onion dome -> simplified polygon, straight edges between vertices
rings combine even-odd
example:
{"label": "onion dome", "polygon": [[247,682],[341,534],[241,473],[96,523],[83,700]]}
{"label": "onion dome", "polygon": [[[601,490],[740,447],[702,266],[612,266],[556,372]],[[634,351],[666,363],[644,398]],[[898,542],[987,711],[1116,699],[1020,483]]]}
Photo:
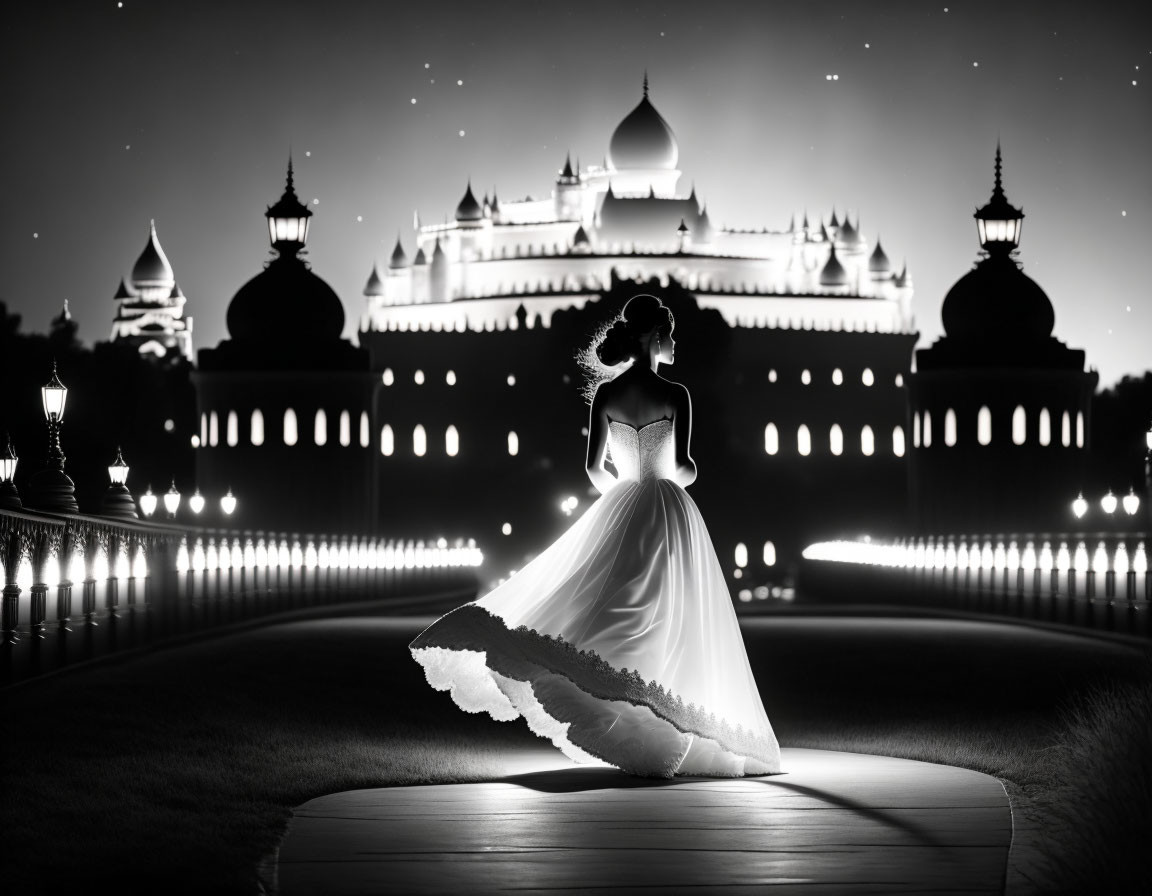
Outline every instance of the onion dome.
{"label": "onion dome", "polygon": [[848,273],[837,257],[834,242],[830,247],[829,259],[820,273],[820,286],[839,287],[848,285]]}
{"label": "onion dome", "polygon": [[118,288],[114,297],[115,300],[120,300],[129,299],[133,297],[132,293],[129,289],[123,277],[122,277]]}
{"label": "onion dome", "polygon": [[569,152],[566,156],[565,164],[559,175],[558,183],[564,185],[573,185],[579,183],[579,177],[574,173]]}
{"label": "onion dome", "polygon": [[617,170],[638,169],[675,169],[678,158],[678,146],[670,127],[649,101],[647,77],[645,73],[643,95],[639,104],[622,120],[611,136],[607,161]]}
{"label": "onion dome", "polygon": [[134,287],[138,289],[150,287],[170,287],[174,280],[174,275],[169,262],[158,241],[154,219],[150,224],[150,233],[145,247],[132,269],[131,279]]}
{"label": "onion dome", "polygon": [[281,342],[300,345],[340,339],[345,319],[344,310],[339,298],[329,285],[310,270],[304,262],[293,254],[282,254],[269,263],[265,270],[249,281],[236,294],[227,309],[227,326],[233,340],[265,343]]}
{"label": "onion dome", "polygon": [[843,223],[840,226],[837,235],[838,242],[845,248],[854,248],[863,245],[863,240],[858,231],[859,217],[857,220],[857,226],[854,226],[846,213]]}
{"label": "onion dome", "polygon": [[446,255],[441,244],[441,241],[437,238],[434,248],[431,260],[433,264],[445,264],[447,260]]}
{"label": "onion dome", "polygon": [[590,247],[590,240],[582,224],[578,228],[573,239],[573,247]]}
{"label": "onion dome", "polygon": [[1016,262],[1006,254],[993,254],[981,260],[950,289],[943,302],[942,319],[947,336],[962,340],[1028,341],[1043,340],[1051,335],[1054,325],[1054,310],[1044,290],[1024,273]]}
{"label": "onion dome", "polygon": [[838,228],[840,225],[834,206],[829,225],[829,227],[834,228]]}
{"label": "onion dome", "polygon": [[429,264],[423,248],[419,248],[413,262],[414,266],[422,266]]}
{"label": "onion dome", "polygon": [[877,237],[877,242],[875,247],[869,258],[868,267],[869,271],[874,274],[886,274],[891,272],[891,264],[885,252],[883,251],[880,239]]}
{"label": "onion dome", "polygon": [[398,235],[394,249],[389,262],[389,268],[394,270],[404,268],[408,266],[407,257],[403,249],[400,238]]}
{"label": "onion dome", "polygon": [[466,191],[455,212],[455,219],[459,222],[471,222],[480,221],[484,218],[483,209],[477,201],[471,189],[470,180],[469,180]]}
{"label": "onion dome", "polygon": [[384,295],[384,285],[382,279],[380,278],[377,265],[374,262],[372,271],[363,291],[363,295],[370,297],[379,297]]}

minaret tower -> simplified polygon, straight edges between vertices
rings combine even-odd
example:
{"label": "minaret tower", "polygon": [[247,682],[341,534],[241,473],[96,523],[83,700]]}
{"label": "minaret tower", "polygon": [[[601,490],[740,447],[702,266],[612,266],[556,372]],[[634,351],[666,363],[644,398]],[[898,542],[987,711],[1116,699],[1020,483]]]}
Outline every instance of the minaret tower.
{"label": "minaret tower", "polygon": [[110,340],[126,342],[135,346],[142,355],[168,363],[191,362],[193,357],[191,344],[192,318],[184,315],[185,297],[175,279],[172,268],[158,240],[155,223],[153,219],[147,242],[128,279],[122,278],[114,299],[118,303]]}

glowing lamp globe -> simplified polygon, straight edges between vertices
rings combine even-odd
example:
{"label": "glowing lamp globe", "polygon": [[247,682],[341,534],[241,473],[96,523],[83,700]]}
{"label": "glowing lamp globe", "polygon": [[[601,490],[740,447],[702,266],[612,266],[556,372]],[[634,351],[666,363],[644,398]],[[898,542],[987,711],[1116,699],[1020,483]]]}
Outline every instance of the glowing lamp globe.
{"label": "glowing lamp globe", "polygon": [[1135,494],[1134,489],[1130,487],[1128,494],[1123,497],[1122,501],[1123,509],[1128,515],[1133,516],[1138,512],[1140,505],[1140,498]]}
{"label": "glowing lamp globe", "polygon": [[47,420],[59,422],[63,418],[68,390],[59,379],[54,362],[52,377],[50,381],[41,388],[43,407]]}
{"label": "glowing lamp globe", "polygon": [[225,496],[221,497],[220,504],[222,510],[225,514],[230,516],[235,512],[237,504],[237,500],[232,493],[231,489],[229,489]]}
{"label": "glowing lamp globe", "polygon": [[1072,508],[1073,512],[1078,519],[1083,517],[1086,513],[1088,509],[1088,503],[1081,493],[1072,503]]}
{"label": "glowing lamp globe", "polygon": [[153,493],[150,484],[146,491],[139,499],[139,503],[141,511],[146,518],[151,518],[157,509],[158,497]]}
{"label": "glowing lamp globe", "polygon": [[999,144],[996,151],[994,188],[990,201],[974,213],[976,219],[981,247],[990,253],[1007,255],[1018,247],[1024,213],[1010,203],[1007,199],[1002,186],[1002,162]]}
{"label": "glowing lamp globe", "polygon": [[181,499],[181,493],[177,490],[173,481],[169,490],[164,494],[163,499],[164,506],[166,511],[170,517],[174,517],[179,507]]}
{"label": "glowing lamp globe", "polygon": [[1101,499],[1100,504],[1103,511],[1107,514],[1112,514],[1116,511],[1118,504],[1118,500],[1110,489],[1107,494]]}
{"label": "glowing lamp globe", "polygon": [[189,507],[194,514],[200,514],[204,508],[206,502],[204,497],[200,493],[198,489],[196,490],[189,500]]}
{"label": "glowing lamp globe", "polygon": [[300,202],[294,190],[292,162],[289,160],[286,188],[280,199],[266,211],[271,245],[279,251],[293,253],[306,243],[310,217],[313,213]]}
{"label": "glowing lamp globe", "polygon": [[9,482],[13,481],[18,461],[18,458],[13,449],[9,438],[5,449],[0,454],[0,482]]}
{"label": "glowing lamp globe", "polygon": [[123,461],[121,449],[118,449],[116,458],[113,464],[108,467],[109,478],[112,485],[125,486],[129,470],[129,466]]}

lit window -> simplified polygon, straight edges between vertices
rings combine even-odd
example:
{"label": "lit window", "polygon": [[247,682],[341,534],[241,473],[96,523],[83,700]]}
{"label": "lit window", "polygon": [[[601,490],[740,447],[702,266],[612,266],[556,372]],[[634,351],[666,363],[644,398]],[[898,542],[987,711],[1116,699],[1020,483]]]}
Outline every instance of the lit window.
{"label": "lit window", "polygon": [[[865,368],[862,373],[861,380],[864,386],[869,387],[874,384],[874,375],[870,368]],[[899,374],[897,385],[900,385]]]}
{"label": "lit window", "polygon": [[206,412],[201,414],[201,421],[200,444],[208,444],[208,420]]}
{"label": "lit window", "polygon": [[416,385],[422,385],[425,380],[424,374],[422,370],[419,369],[414,372],[414,381]]}
{"label": "lit window", "polygon": [[768,380],[771,384],[777,382],[777,373],[775,369],[770,369],[768,376]]}
{"label": "lit window", "polygon": [[392,456],[395,448],[393,428],[390,425],[386,424],[381,428],[380,447],[381,454],[385,456]]}
{"label": "lit window", "polygon": [[1012,440],[1015,445],[1019,446],[1025,444],[1026,440],[1026,413],[1023,407],[1018,405],[1013,412],[1012,421]]}
{"label": "lit window", "polygon": [[861,451],[864,456],[872,456],[875,451],[875,440],[873,431],[870,426],[866,425],[862,427],[860,440],[861,444]]}
{"label": "lit window", "polygon": [[904,386],[904,379],[901,373],[897,373],[895,379],[895,387],[900,388]]}
{"label": "lit window", "polygon": [[808,369],[804,369],[801,374],[801,380],[802,384],[807,385],[811,383],[811,374]]}
{"label": "lit window", "polygon": [[218,417],[216,411],[211,411],[209,418],[209,445],[213,447],[217,446],[218,442]]}
{"label": "lit window", "polygon": [[1082,412],[1077,412],[1076,421],[1076,448],[1083,448],[1084,446],[1085,429],[1084,424],[1084,416]]}
{"label": "lit window", "polygon": [[509,374],[506,381],[508,386],[514,386],[516,382],[516,378],[514,374]]}
{"label": "lit window", "polygon": [[774,423],[770,423],[765,426],[764,442],[765,452],[769,455],[777,455],[779,448],[779,436],[777,427]]}
{"label": "lit window", "polygon": [[745,568],[748,564],[748,551],[746,545],[743,543],[739,543],[735,546],[734,555],[734,561],[736,566],[740,568]]}
{"label": "lit window", "polygon": [[838,386],[843,383],[843,374],[840,368],[835,368],[832,373],[832,380],[833,384]]}
{"label": "lit window", "polygon": [[448,370],[445,377],[446,383],[449,386],[454,386],[457,380],[456,375],[453,370]]}
{"label": "lit window", "polygon": [[348,410],[342,410],[339,420],[339,437],[340,445],[347,448],[351,443],[351,430],[350,415]]}
{"label": "lit window", "polygon": [[829,437],[830,451],[835,456],[840,456],[843,452],[843,433],[841,427],[837,424],[833,424],[830,430]]}
{"label": "lit window", "polygon": [[811,452],[811,438],[809,430],[806,425],[802,424],[797,428],[797,447],[798,453],[802,456],[808,456]]}
{"label": "lit window", "polygon": [[507,448],[509,456],[514,456],[518,454],[519,446],[518,437],[516,431],[509,431],[507,438]]}
{"label": "lit window", "polygon": [[314,419],[314,443],[318,446],[322,446],[326,444],[327,438],[327,425],[326,412],[322,409],[318,409]]}
{"label": "lit window", "polygon": [[918,412],[913,412],[913,446],[917,448],[920,447],[921,440],[920,437],[920,416]]}
{"label": "lit window", "polygon": [[383,371],[382,378],[383,385],[390,386],[394,383],[394,375],[391,368],[387,368]]}
{"label": "lit window", "polygon": [[1061,439],[1063,447],[1069,447],[1071,443],[1071,425],[1069,412],[1065,411],[1062,416],[1061,435]]}
{"label": "lit window", "polygon": [[954,409],[950,408],[946,411],[944,423],[944,441],[946,446],[951,447],[955,445],[957,440],[957,421]]}
{"label": "lit window", "polygon": [[261,410],[255,409],[252,413],[250,423],[250,434],[251,444],[255,446],[261,446],[264,441],[264,419]]}
{"label": "lit window", "polygon": [[369,420],[367,412],[363,411],[360,416],[359,433],[359,443],[362,448],[368,448],[370,439],[369,424]]}
{"label": "lit window", "polygon": [[413,430],[412,442],[413,452],[417,457],[421,457],[425,455],[427,448],[427,439],[425,430],[423,426],[419,424]]}
{"label": "lit window", "polygon": [[238,417],[235,411],[232,410],[228,412],[226,423],[226,442],[229,447],[235,447],[238,443],[239,439],[238,432]]}
{"label": "lit window", "polygon": [[903,457],[905,454],[905,432],[901,426],[897,426],[893,428],[892,439],[892,446],[893,454],[897,457]]}
{"label": "lit window", "polygon": [[1051,416],[1048,408],[1041,408],[1038,419],[1038,441],[1041,446],[1048,446],[1051,442]]}
{"label": "lit window", "polygon": [[977,438],[980,445],[985,446],[989,445],[992,439],[992,418],[990,410],[987,406],[982,406],[979,411],[977,417]]}
{"label": "lit window", "polygon": [[764,565],[770,567],[775,565],[776,561],[776,550],[774,544],[770,539],[764,543],[762,556]]}
{"label": "lit window", "polygon": [[930,411],[925,410],[923,415],[922,438],[923,447],[931,447],[932,435],[932,423]]}
{"label": "lit window", "polygon": [[457,428],[453,425],[447,427],[445,434],[445,452],[450,457],[455,457],[459,451],[459,436]]}
{"label": "lit window", "polygon": [[298,435],[296,414],[292,408],[288,408],[284,413],[283,424],[283,437],[285,445],[289,446],[293,446],[297,443]]}

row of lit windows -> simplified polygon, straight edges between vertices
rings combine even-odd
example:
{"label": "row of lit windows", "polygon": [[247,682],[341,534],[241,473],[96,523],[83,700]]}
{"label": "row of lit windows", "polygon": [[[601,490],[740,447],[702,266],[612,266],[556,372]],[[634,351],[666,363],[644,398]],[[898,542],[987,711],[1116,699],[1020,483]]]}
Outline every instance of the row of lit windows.
{"label": "row of lit windows", "polygon": [[[913,442],[915,447],[931,447],[933,439],[933,421],[930,410],[913,414]],[[1042,408],[1036,416],[1036,440],[1040,446],[1047,447],[1054,442],[1053,415],[1047,408]],[[1023,406],[1017,406],[1013,412],[1011,422],[1011,438],[1014,445],[1021,446],[1026,444],[1028,439],[1028,414]],[[989,445],[993,438],[993,420],[991,410],[986,406],[982,406],[976,416],[976,441],[983,446]],[[945,446],[952,447],[957,443],[957,415],[951,407],[944,413],[943,440]],[[1073,436],[1073,420],[1069,411],[1063,411],[1060,420],[1060,443],[1065,447],[1071,447]],[[1083,448],[1085,435],[1084,417],[1082,412],[1077,412],[1075,418],[1075,443],[1077,448]]]}
{"label": "row of lit windows", "polygon": [[[734,551],[734,563],[736,567],[736,578],[742,577],[742,571],[749,566],[749,551],[747,545],[742,542],[736,545]],[[761,554],[761,559],[764,566],[771,567],[775,565],[777,561],[776,549],[773,541],[769,540],[764,542]]]}
{"label": "row of lit windows", "polygon": [[[395,375],[391,368],[386,368],[382,374],[382,382],[384,386],[392,386],[396,381]],[[424,385],[426,381],[424,370],[418,369],[413,373],[413,382],[417,385]],[[448,370],[445,374],[445,383],[449,386],[454,386],[457,382],[457,376],[453,370]],[[516,378],[513,374],[509,374],[506,379],[507,386],[514,386],[516,382]]]}
{"label": "row of lit windows", "polygon": [[[866,387],[872,387],[876,381],[873,371],[869,368],[864,368],[861,373],[860,382]],[[845,376],[842,368],[834,368],[831,373],[831,381],[833,385],[839,386],[844,384]],[[812,372],[808,369],[803,369],[800,374],[800,380],[803,385],[810,385],[813,381]],[[776,369],[771,369],[768,374],[769,382],[774,383],[779,380]],[[902,387],[905,382],[901,373],[897,373],[894,382],[896,387]]]}
{"label": "row of lit windows", "polygon": [[[428,433],[424,425],[418,424],[413,428],[411,442],[413,455],[423,457],[428,453],[429,447]],[[460,451],[460,441],[458,429],[452,424],[445,429],[443,439],[444,453],[451,458],[457,456]],[[395,431],[391,425],[386,424],[381,428],[380,443],[380,453],[385,456],[393,456],[397,448]],[[510,431],[507,435],[507,451],[510,456],[516,456],[519,452],[519,440],[516,431]]]}
{"label": "row of lit windows", "polygon": [[[776,456],[780,451],[781,446],[779,429],[773,422],[765,426],[764,437],[764,449],[767,455]],[[796,428],[796,452],[802,456],[809,456],[813,449],[813,440],[811,431],[807,425],[801,424]],[[839,456],[845,452],[845,438],[843,429],[836,423],[829,428],[828,449],[832,455]],[[876,438],[873,428],[865,424],[860,431],[859,439],[860,453],[865,456],[872,456],[877,451]],[[895,426],[892,432],[891,441],[891,452],[899,458],[905,455],[905,435],[902,426]]]}
{"label": "row of lit windows", "polygon": [[[201,430],[198,441],[194,438],[194,447],[204,446],[215,447],[219,444],[219,418],[216,410],[201,415]],[[249,422],[249,441],[254,446],[262,446],[265,441],[265,420],[261,409],[254,409],[251,414]],[[283,440],[285,445],[295,446],[299,439],[299,427],[296,412],[290,408],[283,413]],[[318,446],[325,446],[329,439],[328,417],[325,409],[316,410],[313,420],[313,441]],[[239,419],[237,411],[229,411],[225,418],[225,444],[230,447],[238,446],[240,440]],[[342,410],[338,418],[338,441],[341,446],[348,447],[352,444],[352,416],[348,410]],[[367,412],[360,412],[358,438],[360,447],[368,448],[370,440],[370,426]]]}

